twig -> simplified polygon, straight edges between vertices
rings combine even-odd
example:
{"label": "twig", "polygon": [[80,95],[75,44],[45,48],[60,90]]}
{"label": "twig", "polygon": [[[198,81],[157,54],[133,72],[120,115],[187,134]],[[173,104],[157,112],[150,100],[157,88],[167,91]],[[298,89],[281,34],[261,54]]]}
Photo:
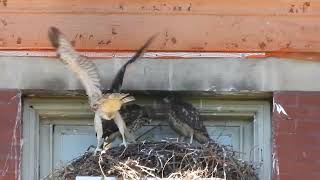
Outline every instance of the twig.
{"label": "twig", "polygon": [[100,169],[101,172],[104,178],[106,178],[106,176],[104,172],[101,164],[102,160],[102,157],[103,151],[102,151],[99,156],[99,161],[98,161]]}
{"label": "twig", "polygon": [[164,165],[164,167],[162,169],[162,174],[161,172],[162,175],[162,179],[164,176],[164,170],[167,164],[174,156],[174,152],[173,152],[171,157],[168,159]]}
{"label": "twig", "polygon": [[168,142],[143,142],[136,144],[128,144],[127,148],[119,147],[114,147],[102,151],[98,157],[93,156],[89,152],[78,158],[58,173],[53,179],[74,180],[76,176],[80,175],[85,176],[122,176],[123,178],[138,179],[143,179],[147,177],[162,178],[194,179],[207,178],[240,179],[258,180],[257,176],[252,165],[237,159],[235,153],[227,148],[214,143],[210,143],[206,145],[195,146],[179,142]]}

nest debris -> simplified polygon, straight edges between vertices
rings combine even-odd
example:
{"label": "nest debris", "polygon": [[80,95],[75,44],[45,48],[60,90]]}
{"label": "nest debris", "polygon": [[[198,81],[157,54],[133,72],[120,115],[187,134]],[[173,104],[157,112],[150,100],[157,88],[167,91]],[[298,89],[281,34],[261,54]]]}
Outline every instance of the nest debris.
{"label": "nest debris", "polygon": [[54,173],[54,179],[59,179],[74,180],[76,176],[113,176],[122,177],[125,179],[145,179],[146,177],[163,178],[187,179],[210,178],[232,179],[233,180],[239,179],[244,180],[257,180],[258,177],[253,166],[246,162],[238,160],[235,156],[235,152],[231,151],[224,147],[214,143],[210,143],[205,145],[197,145],[197,146],[179,142],[142,142],[135,144],[129,144],[127,148],[121,147],[114,147],[104,151],[98,156],[93,156],[91,152],[87,152],[82,156],[74,160],[70,164]]}

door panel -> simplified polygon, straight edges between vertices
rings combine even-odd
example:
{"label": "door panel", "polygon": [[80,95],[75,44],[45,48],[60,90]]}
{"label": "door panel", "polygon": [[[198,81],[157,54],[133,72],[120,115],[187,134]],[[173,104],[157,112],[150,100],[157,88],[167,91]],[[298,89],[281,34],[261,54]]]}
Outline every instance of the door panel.
{"label": "door panel", "polygon": [[40,138],[39,138],[41,146],[39,147],[40,151],[39,159],[40,167],[40,178],[43,178],[49,174],[53,170],[60,167],[73,159],[78,157],[85,152],[90,145],[96,145],[96,141],[95,132],[93,126],[83,125],[61,125],[45,124],[41,124],[40,127]]}
{"label": "door panel", "polygon": [[53,141],[54,147],[53,158],[54,166],[56,167],[77,157],[85,152],[90,145],[94,145],[96,144],[96,140],[94,128],[91,126],[74,126],[56,125],[54,128],[54,132]]}
{"label": "door panel", "polygon": [[210,138],[215,140],[219,143],[224,145],[227,146],[233,150],[233,151],[238,152],[238,157],[245,160],[250,160],[252,149],[253,151],[253,121],[251,120],[241,120],[237,119],[223,120],[215,119],[213,120],[208,120],[203,123],[207,126],[206,127]]}

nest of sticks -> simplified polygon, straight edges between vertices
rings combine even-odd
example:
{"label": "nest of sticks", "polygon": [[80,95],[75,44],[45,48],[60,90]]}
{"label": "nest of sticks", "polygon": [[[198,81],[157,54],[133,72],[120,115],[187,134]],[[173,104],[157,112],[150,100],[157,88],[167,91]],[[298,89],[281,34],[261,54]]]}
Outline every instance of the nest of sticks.
{"label": "nest of sticks", "polygon": [[191,145],[186,143],[176,142],[143,142],[135,144],[129,144],[127,148],[123,147],[115,147],[102,151],[100,155],[93,156],[91,152],[87,152],[82,156],[74,160],[70,164],[54,173],[54,179],[61,179],[74,180],[76,176],[100,176],[104,177],[111,176],[121,177],[125,179],[146,179],[147,177],[158,178],[192,179],[207,178],[227,179],[256,180],[258,177],[253,166],[246,162],[236,159],[236,153],[223,146],[213,143],[202,145]]}

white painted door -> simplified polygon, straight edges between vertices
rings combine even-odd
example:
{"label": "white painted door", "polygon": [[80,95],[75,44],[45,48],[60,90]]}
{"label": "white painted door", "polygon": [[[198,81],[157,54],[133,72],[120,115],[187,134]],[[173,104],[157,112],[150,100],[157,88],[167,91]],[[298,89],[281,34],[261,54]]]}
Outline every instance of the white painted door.
{"label": "white painted door", "polygon": [[85,152],[90,145],[94,145],[96,144],[96,140],[94,128],[91,126],[82,126],[66,125],[68,126],[62,125],[56,125],[54,128],[53,145],[54,143],[53,160],[54,166],[56,167],[59,165],[78,157]]}
{"label": "white painted door", "polygon": [[210,138],[215,140],[219,143],[227,146],[231,149],[237,152],[239,152],[238,157],[244,160],[250,160],[251,154],[253,147],[253,122],[248,120],[234,120],[230,119],[228,120],[218,120],[206,121],[205,124]]}
{"label": "white painted door", "polygon": [[[60,167],[64,165],[68,162],[78,157],[85,152],[90,145],[95,145],[96,141],[95,132],[93,126],[83,125],[40,125],[40,144],[43,144],[40,148],[40,177],[42,178],[49,174],[52,170]],[[52,164],[47,163],[52,161]]]}

